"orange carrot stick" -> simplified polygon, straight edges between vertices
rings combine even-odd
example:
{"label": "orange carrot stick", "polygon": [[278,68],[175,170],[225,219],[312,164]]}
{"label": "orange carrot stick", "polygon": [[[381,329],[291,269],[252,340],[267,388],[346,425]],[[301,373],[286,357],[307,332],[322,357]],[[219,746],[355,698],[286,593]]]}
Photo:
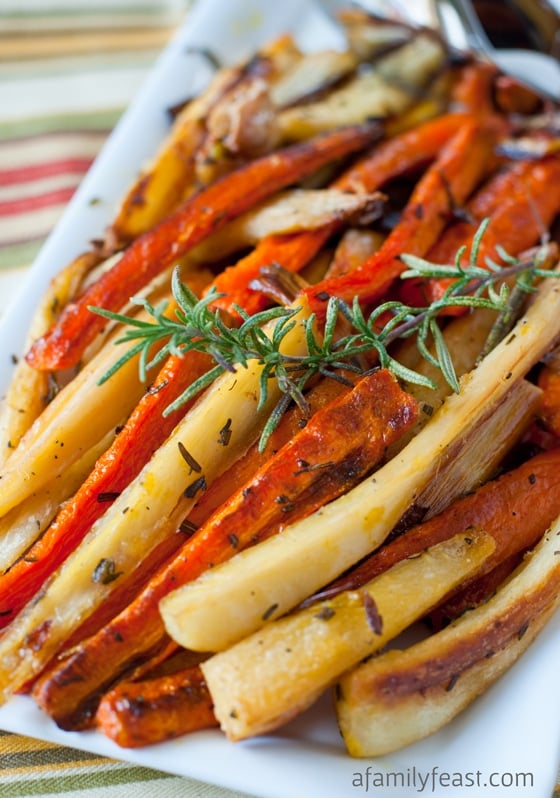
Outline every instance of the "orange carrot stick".
{"label": "orange carrot stick", "polygon": [[465,111],[476,114],[494,113],[493,91],[494,83],[499,73],[495,65],[479,60],[475,60],[463,66],[451,93],[452,104]]}
{"label": "orange carrot stick", "polygon": [[350,390],[350,386],[333,379],[324,378],[306,392],[305,398],[308,408],[307,413],[294,404],[283,415],[278,425],[273,431],[264,450],[260,451],[258,441],[224,473],[210,484],[188,516],[188,524],[196,529],[206,523],[211,514],[245,484],[252,480],[256,472],[263,467],[271,456],[290,441],[308,422],[317,412]]}
{"label": "orange carrot stick", "polygon": [[[40,678],[33,691],[34,699],[58,722],[66,723],[78,714],[76,707],[102,686],[109,683],[135,658],[159,644],[165,633],[158,607],[160,601],[170,590],[195,578],[208,568],[231,557],[237,552],[276,532],[287,517],[309,513],[316,505],[315,488],[319,491],[322,502],[345,491],[375,465],[384,454],[387,445],[412,424],[418,410],[415,401],[400,389],[395,379],[384,369],[362,379],[353,390],[319,411],[292,441],[285,446],[202,527],[187,541],[168,565],[159,570],[133,603],[90,639],[75,647],[70,655]],[[364,443],[364,428],[370,431]]]}
{"label": "orange carrot stick", "polygon": [[165,741],[191,732],[218,726],[213,710],[213,703],[201,670],[198,666],[192,666],[170,674],[137,681],[127,681],[118,685],[103,696],[96,713],[96,726],[107,736],[123,748],[134,748]]}
{"label": "orange carrot stick", "polygon": [[541,405],[539,411],[539,416],[540,420],[549,431],[560,439],[560,373],[545,365],[542,369],[539,375],[538,384],[543,392]]}
{"label": "orange carrot stick", "polygon": [[[348,490],[379,462],[391,440],[398,439],[417,417],[418,408],[414,399],[400,389],[393,376],[387,370],[379,370],[361,379],[354,388],[316,413],[302,430],[268,460],[250,482],[237,491],[216,511],[197,537],[201,571],[231,556],[225,543],[230,543],[235,549],[251,545],[273,534]],[[191,570],[195,556],[193,539],[189,554]]]}
{"label": "orange carrot stick", "polygon": [[[428,259],[436,263],[446,263],[452,261],[460,247],[465,246],[469,252],[475,232],[482,219],[491,217],[479,249],[478,265],[484,266],[487,258],[500,262],[496,246],[501,245],[508,254],[514,257],[538,243],[560,210],[560,192],[550,191],[550,186],[557,184],[560,179],[560,157],[548,157],[537,163],[532,162],[519,164],[499,176],[480,192],[467,209],[473,219],[472,223],[460,222],[448,229],[428,254]],[[439,299],[452,283],[451,279],[431,279],[424,284],[423,289],[428,303]]]}
{"label": "orange carrot stick", "polygon": [[364,125],[347,127],[286,148],[242,166],[191,197],[171,215],[133,242],[113,268],[106,272],[78,298],[64,309],[58,321],[48,333],[33,344],[26,357],[30,365],[41,370],[58,370],[76,365],[84,350],[106,323],[101,316],[90,311],[90,305],[115,311],[120,309],[138,290],[212,232],[224,226],[227,222],[277,191],[313,173],[322,166],[359,150],[381,135],[380,124],[373,122]]}
{"label": "orange carrot stick", "polygon": [[[445,144],[469,118],[466,114],[446,114],[381,143],[360,160],[333,183],[333,187],[346,191],[359,192],[373,192],[390,180],[403,175],[431,161]],[[283,235],[274,235],[266,237],[245,257],[219,274],[213,283],[216,290],[226,295],[215,302],[215,306],[230,311],[234,302],[251,315],[266,307],[267,300],[261,292],[251,288],[251,282],[258,278],[262,267],[277,263],[287,270],[297,272],[312,259],[326,242],[340,227],[339,223],[334,222],[316,230]]]}
{"label": "orange carrot stick", "polygon": [[364,302],[371,302],[381,297],[406,267],[399,257],[403,253],[424,256],[437,240],[449,219],[456,205],[462,205],[484,176],[491,160],[498,129],[471,120],[458,131],[417,184],[399,222],[379,250],[354,271],[340,277],[328,278],[304,290],[310,306],[320,317],[324,314],[327,300],[333,295],[349,303],[357,296]]}

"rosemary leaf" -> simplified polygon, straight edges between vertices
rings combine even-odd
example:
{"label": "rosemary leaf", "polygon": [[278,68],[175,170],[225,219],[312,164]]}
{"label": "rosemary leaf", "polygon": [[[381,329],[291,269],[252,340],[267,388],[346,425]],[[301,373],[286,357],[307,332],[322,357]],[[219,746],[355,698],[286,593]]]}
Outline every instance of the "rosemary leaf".
{"label": "rosemary leaf", "polygon": [[178,409],[189,401],[193,399],[201,392],[216,380],[224,371],[221,366],[217,366],[207,372],[191,384],[184,392],[165,408],[163,415],[166,416]]}
{"label": "rosemary leaf", "polygon": [[447,383],[455,393],[459,393],[460,389],[454,366],[447,346],[444,337],[440,328],[433,318],[430,324],[430,329],[433,337],[436,350],[437,360],[442,373]]}

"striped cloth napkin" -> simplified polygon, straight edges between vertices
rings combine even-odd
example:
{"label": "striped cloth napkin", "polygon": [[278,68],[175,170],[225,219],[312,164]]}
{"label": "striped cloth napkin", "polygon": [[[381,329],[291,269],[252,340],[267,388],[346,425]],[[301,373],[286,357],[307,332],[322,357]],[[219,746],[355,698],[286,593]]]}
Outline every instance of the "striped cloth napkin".
{"label": "striped cloth napkin", "polygon": [[18,285],[24,270],[32,261],[119,117],[142,85],[156,57],[183,19],[190,0],[100,0],[94,3],[84,0],[1,0],[0,12],[0,287],[0,311],[10,299],[10,290]]}
{"label": "striped cloth napkin", "polygon": [[[27,270],[125,108],[139,91],[157,56],[185,17],[191,0],[43,0],[0,0],[0,314],[6,309]],[[65,795],[69,798],[129,798],[132,788],[137,798],[240,798],[240,794],[132,764],[0,731],[0,798]]]}
{"label": "striped cloth napkin", "polygon": [[133,790],[135,798],[227,798],[250,798],[237,792],[222,789],[193,780],[172,775],[137,765],[114,760],[66,747],[0,731],[0,798],[48,798],[63,795],[67,798],[130,798]]}

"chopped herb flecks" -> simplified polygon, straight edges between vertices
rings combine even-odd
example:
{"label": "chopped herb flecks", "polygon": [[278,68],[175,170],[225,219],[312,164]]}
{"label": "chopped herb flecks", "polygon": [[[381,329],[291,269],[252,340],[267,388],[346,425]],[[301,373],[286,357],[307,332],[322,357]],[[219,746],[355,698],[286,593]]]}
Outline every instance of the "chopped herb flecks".
{"label": "chopped herb flecks", "polygon": [[112,582],[122,575],[123,572],[117,572],[114,560],[109,558],[103,558],[96,566],[92,575],[92,582],[106,585]]}

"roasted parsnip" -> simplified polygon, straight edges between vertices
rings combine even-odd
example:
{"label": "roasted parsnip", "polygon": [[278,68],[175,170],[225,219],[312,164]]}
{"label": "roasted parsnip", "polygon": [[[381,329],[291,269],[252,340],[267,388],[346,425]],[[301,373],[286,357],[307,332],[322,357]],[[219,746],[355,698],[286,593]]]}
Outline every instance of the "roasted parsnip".
{"label": "roasted parsnip", "polygon": [[348,749],[352,756],[377,756],[385,754],[435,732],[467,706],[504,672],[529,645],[560,602],[560,558],[557,553],[560,524],[557,520],[524,562],[488,602],[466,613],[448,627],[405,650],[391,650],[365,663],[343,677],[336,689],[338,722]]}
{"label": "roasted parsnip", "polygon": [[346,593],[268,624],[259,631],[202,663],[201,667],[214,703],[214,710],[223,730],[231,740],[237,740],[274,729],[306,708],[343,672],[382,647],[421,616],[456,585],[479,568],[494,549],[493,541],[483,532],[471,530],[398,564],[359,591]]}

